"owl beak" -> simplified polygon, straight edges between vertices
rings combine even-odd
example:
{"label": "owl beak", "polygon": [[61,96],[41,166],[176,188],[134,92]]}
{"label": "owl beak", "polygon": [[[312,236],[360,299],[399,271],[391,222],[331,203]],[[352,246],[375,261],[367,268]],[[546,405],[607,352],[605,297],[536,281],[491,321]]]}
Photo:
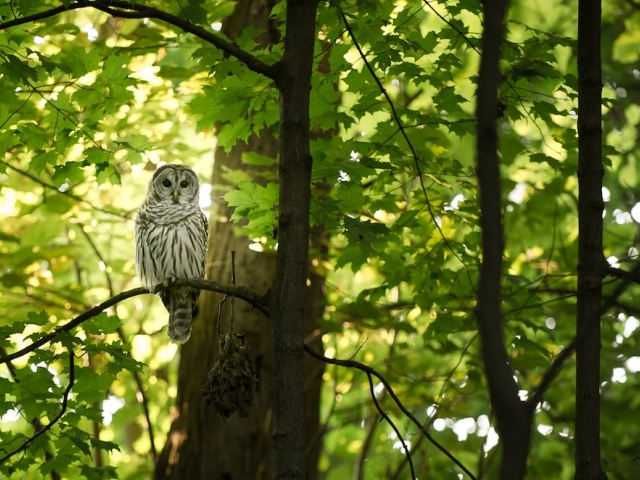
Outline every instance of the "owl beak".
{"label": "owl beak", "polygon": [[179,193],[177,190],[174,190],[172,194],[172,195],[174,202],[177,202]]}

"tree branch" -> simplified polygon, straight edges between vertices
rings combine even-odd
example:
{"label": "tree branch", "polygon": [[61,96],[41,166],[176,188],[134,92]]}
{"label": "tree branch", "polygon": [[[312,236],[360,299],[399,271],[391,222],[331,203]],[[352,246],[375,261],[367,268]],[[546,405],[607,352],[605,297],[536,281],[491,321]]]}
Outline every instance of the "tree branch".
{"label": "tree branch", "polygon": [[[630,271],[626,271],[622,269],[609,266],[606,273],[610,276],[632,281],[632,282],[640,284],[640,276],[638,273],[637,269],[633,269]],[[637,272],[631,277],[628,276],[634,271]]]}
{"label": "tree branch", "polygon": [[93,210],[107,214],[116,216],[127,220],[132,212],[119,212],[105,209],[95,206],[83,198],[68,191],[62,191],[54,185],[46,182],[30,172],[21,169],[12,165],[4,160],[0,160],[0,164],[12,170],[42,186],[55,192],[66,196],[80,203],[84,203]]}
{"label": "tree branch", "polygon": [[72,349],[68,349],[69,357],[69,383],[63,394],[61,410],[46,426],[36,432],[28,439],[17,448],[0,459],[0,464],[4,463],[7,460],[14,455],[25,449],[36,439],[41,436],[54,426],[62,417],[66,411],[70,392],[74,384],[75,379],[74,362],[75,357]]}
{"label": "tree branch", "polygon": [[[135,296],[151,293],[147,288],[139,287],[118,294],[79,315],[67,323],[57,328],[49,334],[18,351],[8,355],[0,359],[0,365],[14,360],[23,356],[52,341],[63,332],[67,332],[78,326],[85,321],[91,319],[110,307],[122,301]],[[266,298],[245,287],[225,284],[217,282],[198,279],[176,279],[168,285],[160,284],[154,287],[154,294],[172,288],[186,286],[231,295],[241,299],[245,301],[269,317]]]}
{"label": "tree branch", "polygon": [[503,269],[504,232],[502,219],[500,161],[498,153],[498,92],[500,77],[499,65],[504,32],[504,24],[508,0],[484,0],[483,5],[483,21],[484,25],[481,43],[481,56],[478,79],[476,111],[477,125],[476,158],[479,194],[482,255],[476,312],[478,330],[481,342],[481,356],[487,381],[491,404],[496,416],[497,428],[501,438],[502,454],[499,479],[504,480],[519,480],[525,476],[530,443],[532,414],[527,404],[521,401],[518,394],[519,390],[505,345],[502,325],[501,296]]}
{"label": "tree branch", "polygon": [[[142,407],[143,413],[147,424],[147,428],[150,444],[150,452],[154,462],[154,464],[157,462],[158,456],[157,450],[155,444],[155,437],[149,409],[149,404],[148,399],[144,390],[144,385],[141,377],[138,371],[132,369],[130,372],[132,375],[136,384],[140,397],[138,400]],[[122,329],[119,326],[116,330],[121,340],[125,345],[129,343],[126,338]]]}
{"label": "tree branch", "polygon": [[70,3],[67,7],[61,6],[32,15],[0,23],[0,30],[29,23],[54,16],[69,10],[84,8],[94,8],[115,17],[131,19],[151,18],[163,21],[197,37],[207,42],[244,63],[249,69],[276,81],[278,74],[278,68],[273,65],[268,65],[246,51],[199,26],[169,13],[156,8],[120,0],[79,0]]}
{"label": "tree branch", "polygon": [[[150,293],[148,289],[139,287],[118,294],[79,315],[67,323],[59,327],[49,334],[18,351],[0,358],[0,364],[8,363],[29,353],[50,342],[63,332],[69,331],[114,305],[126,299],[136,296]],[[351,368],[355,368],[364,372],[369,376],[375,376],[384,386],[401,411],[414,423],[431,443],[448,457],[473,480],[475,480],[474,475],[458,460],[451,453],[438,443],[412,413],[405,408],[386,379],[374,369],[357,361],[332,359],[319,354],[305,344],[305,351],[312,356],[329,364]],[[265,316],[269,317],[266,297],[244,287],[197,279],[176,279],[168,285],[160,284],[154,288],[155,294],[173,287],[189,286],[205,290],[231,295],[241,299],[245,301],[262,312]],[[10,456],[18,452],[36,438],[35,436],[9,455]],[[38,437],[52,426],[53,422],[37,434]],[[387,418],[378,405],[376,405],[382,416]],[[405,453],[409,453],[405,444]],[[63,399],[63,405],[67,405]],[[71,387],[71,381],[68,392]]]}
{"label": "tree branch", "polygon": [[407,459],[409,463],[411,474],[411,479],[416,480],[417,478],[409,449],[406,444],[400,432],[396,426],[386,413],[383,411],[376,398],[374,386],[371,373],[367,373],[367,377],[369,382],[370,388],[370,394],[373,402],[376,408],[380,414],[387,422],[391,427],[400,441],[401,443]]}
{"label": "tree branch", "polygon": [[85,8],[85,5],[76,4],[72,4],[68,6],[64,5],[24,17],[16,18],[9,21],[0,23],[0,30],[4,30],[12,27],[34,22],[40,20],[52,17],[70,10]]}
{"label": "tree branch", "polygon": [[[339,12],[346,29],[366,67],[373,78],[383,96],[390,107],[392,116],[398,127],[411,152],[416,169],[417,177],[419,181],[422,193],[430,216],[444,243],[453,255],[463,264],[471,285],[473,285],[473,281],[466,263],[452,247],[449,241],[444,234],[440,225],[436,220],[436,216],[428,196],[424,182],[422,169],[420,165],[420,160],[416,151],[406,132],[407,127],[403,125],[391,98],[381,81],[377,76],[361,47],[342,8],[338,7]],[[431,175],[427,175],[433,180],[437,182],[437,179]]]}
{"label": "tree branch", "polygon": [[[570,343],[560,352],[544,375],[540,383],[533,394],[528,401],[530,407],[535,408],[542,399],[544,394],[552,382],[564,363],[574,352],[578,341],[581,337],[576,335]],[[611,294],[606,297],[600,309],[600,317],[613,306],[618,305],[625,309],[627,306],[617,301],[631,283],[636,283],[640,275],[640,262],[639,260],[629,272],[619,269],[612,269],[616,271],[615,276],[622,279]],[[612,268],[607,271],[611,272]]]}
{"label": "tree branch", "polygon": [[305,344],[305,350],[308,354],[317,359],[329,364],[341,366],[348,368],[355,368],[369,375],[375,376],[384,386],[389,394],[403,414],[412,421],[432,444],[450,459],[472,480],[476,480],[475,476],[456,458],[451,453],[435,440],[425,427],[402,403],[395,393],[392,387],[384,377],[373,368],[354,360],[344,360],[329,358],[313,350]]}

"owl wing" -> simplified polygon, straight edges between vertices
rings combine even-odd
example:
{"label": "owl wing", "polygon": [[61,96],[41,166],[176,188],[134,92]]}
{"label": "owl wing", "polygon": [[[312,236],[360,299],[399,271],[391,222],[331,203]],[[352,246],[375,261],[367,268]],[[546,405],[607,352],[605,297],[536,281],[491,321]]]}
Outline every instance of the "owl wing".
{"label": "owl wing", "polygon": [[[170,315],[168,329],[168,334],[171,341],[178,343],[184,343],[190,338],[191,332],[191,323],[197,312],[197,307],[196,303],[201,291],[196,288],[184,287],[176,289],[171,289],[161,292],[160,296]],[[198,213],[192,218],[195,222],[196,234],[195,241],[200,248],[201,255],[199,259],[198,277],[204,278],[206,265],[206,253],[208,238],[208,221],[203,211],[198,208]]]}

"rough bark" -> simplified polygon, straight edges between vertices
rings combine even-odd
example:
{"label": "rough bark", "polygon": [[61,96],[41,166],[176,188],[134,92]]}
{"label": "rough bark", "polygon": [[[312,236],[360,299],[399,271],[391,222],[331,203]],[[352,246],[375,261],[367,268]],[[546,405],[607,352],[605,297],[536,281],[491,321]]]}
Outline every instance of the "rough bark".
{"label": "rough bark", "polygon": [[[246,334],[252,360],[256,366],[259,383],[248,418],[233,416],[224,422],[208,408],[200,396],[200,385],[204,383],[218,351],[216,320],[221,295],[203,291],[198,318],[194,321],[192,338],[182,347],[178,384],[178,395],[171,429],[156,468],[156,477],[160,479],[265,480],[272,477],[274,466],[272,430],[273,350],[273,322],[241,301],[236,301],[235,330]],[[247,144],[241,143],[228,154],[216,150],[213,178],[213,198],[215,207],[211,223],[207,278],[227,282],[231,280],[230,251],[236,251],[236,277],[238,283],[265,294],[276,276],[276,255],[260,254],[248,249],[248,239],[234,236],[233,225],[225,221],[232,213],[219,198],[224,192],[215,187],[224,184],[223,173],[225,169],[248,169],[241,161],[242,153],[251,150],[274,158],[279,150],[279,142],[268,132],[261,132],[260,137],[252,136]],[[308,439],[313,442],[306,446],[306,479],[316,479],[320,442],[319,434],[319,403],[322,369],[315,360],[309,359],[305,361],[306,409],[303,405],[303,422],[296,426],[303,432],[306,428]],[[242,0],[223,27],[223,33],[233,39],[245,25],[251,25],[268,30],[261,41],[277,42],[278,32],[268,19],[272,2]],[[321,337],[317,333],[324,297],[324,278],[311,275],[305,309],[305,295],[301,296],[304,313],[298,319],[301,325],[304,317],[304,332],[317,350],[322,351]],[[300,447],[305,453],[305,443]]]}
{"label": "rough bark", "polygon": [[578,26],[578,78],[579,112],[578,117],[579,151],[578,169],[579,191],[578,210],[579,220],[576,358],[575,480],[599,480],[607,478],[601,467],[600,438],[600,362],[602,281],[606,265],[603,255],[602,236],[603,231],[602,214],[604,207],[602,196],[602,179],[604,172],[602,157],[601,91],[602,87],[600,41],[601,5],[599,0],[580,0]]}
{"label": "rough bark", "polygon": [[[272,460],[270,430],[271,402],[272,341],[270,321],[257,311],[252,311],[249,305],[241,301],[235,302],[235,331],[245,333],[259,381],[248,419],[233,415],[225,422],[208,407],[200,395],[200,387],[204,382],[218,352],[216,325],[218,308],[223,295],[203,291],[198,317],[194,320],[192,338],[182,347],[178,379],[178,392],[172,426],[157,466],[156,477],[166,479],[203,479],[222,480],[269,479]],[[267,291],[275,275],[276,264],[274,255],[261,254],[248,249],[249,239],[234,235],[234,225],[225,221],[211,221],[207,278],[231,282],[230,251],[236,251],[236,281],[263,294]],[[250,138],[249,145],[239,144],[228,155],[219,150],[215,154],[214,185],[223,183],[221,179],[223,167],[242,168],[241,159],[242,152],[250,150],[274,156],[278,147],[277,141],[264,132],[260,139]],[[231,213],[218,198],[222,192],[214,190],[213,197],[217,205],[213,217],[228,218]],[[228,309],[222,317],[228,320]],[[223,331],[229,327],[225,321]]]}
{"label": "rough bark", "polygon": [[271,291],[270,308],[274,330],[274,389],[273,402],[274,424],[274,478],[279,479],[305,479],[304,406],[304,338],[303,317],[305,308],[308,261],[309,218],[312,160],[309,145],[310,120],[309,115],[310,82],[312,70],[317,2],[305,0],[287,0],[286,29],[284,56],[279,65],[278,86],[280,93],[280,139],[281,143],[279,168],[280,192],[280,210],[278,226],[279,242],[276,280]]}
{"label": "rough bark", "polygon": [[508,0],[484,0],[484,25],[481,45],[482,51],[478,83],[476,112],[477,124],[477,169],[481,212],[480,223],[482,230],[482,249],[483,255],[478,286],[478,300],[476,312],[479,333],[481,341],[481,351],[492,407],[495,414],[502,452],[500,480],[516,480],[524,478],[530,441],[532,410],[519,399],[517,386],[504,342],[501,318],[500,298],[504,241],[502,218],[500,170],[499,166],[497,122],[498,104],[497,93],[499,82],[499,63],[504,31],[504,21]]}

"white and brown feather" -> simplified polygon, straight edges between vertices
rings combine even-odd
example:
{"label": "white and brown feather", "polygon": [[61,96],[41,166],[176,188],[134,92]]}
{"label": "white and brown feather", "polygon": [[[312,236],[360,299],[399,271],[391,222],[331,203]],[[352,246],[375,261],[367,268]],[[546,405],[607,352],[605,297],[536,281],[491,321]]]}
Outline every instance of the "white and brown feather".
{"label": "white and brown feather", "polygon": [[[199,206],[199,186],[196,174],[188,167],[170,164],[159,168],[154,174],[149,184],[146,200],[138,212],[135,223],[136,250],[135,257],[138,274],[145,286],[151,290],[157,285],[171,278],[204,278],[208,231],[208,221]],[[159,294],[170,315],[168,333],[172,341],[182,343],[188,341],[191,331],[192,312],[199,294],[199,290],[191,287],[181,287],[163,291]]]}

